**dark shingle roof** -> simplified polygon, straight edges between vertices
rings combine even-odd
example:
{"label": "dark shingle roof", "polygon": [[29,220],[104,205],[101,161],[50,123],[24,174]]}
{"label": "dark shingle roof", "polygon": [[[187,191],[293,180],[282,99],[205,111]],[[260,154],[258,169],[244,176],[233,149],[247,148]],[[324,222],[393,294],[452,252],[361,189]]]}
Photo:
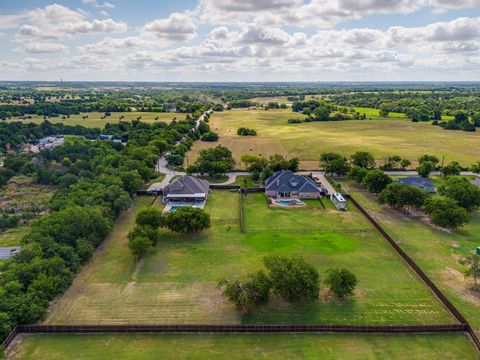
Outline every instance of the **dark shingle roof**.
{"label": "dark shingle roof", "polygon": [[178,195],[189,194],[191,195],[201,193],[209,193],[209,182],[205,180],[199,179],[192,176],[181,176],[168,185],[164,188],[163,193],[165,196],[171,194]]}
{"label": "dark shingle roof", "polygon": [[309,178],[304,176],[296,175],[290,170],[283,170],[277,172],[266,180],[265,185],[266,191],[272,191],[289,192],[293,191],[308,192],[320,192],[313,180]]}
{"label": "dark shingle roof", "polygon": [[402,183],[402,184],[424,189],[431,192],[435,192],[435,186],[431,180],[427,178],[417,177],[405,177],[407,178],[403,178],[393,179],[396,181]]}

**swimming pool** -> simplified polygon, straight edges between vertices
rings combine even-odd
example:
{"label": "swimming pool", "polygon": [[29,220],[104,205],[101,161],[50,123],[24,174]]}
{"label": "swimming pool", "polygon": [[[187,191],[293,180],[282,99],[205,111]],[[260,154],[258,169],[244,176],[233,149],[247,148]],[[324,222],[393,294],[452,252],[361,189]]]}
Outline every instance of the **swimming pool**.
{"label": "swimming pool", "polygon": [[295,199],[290,199],[292,200],[276,200],[275,199],[274,204],[282,206],[303,206],[304,204],[303,202]]}

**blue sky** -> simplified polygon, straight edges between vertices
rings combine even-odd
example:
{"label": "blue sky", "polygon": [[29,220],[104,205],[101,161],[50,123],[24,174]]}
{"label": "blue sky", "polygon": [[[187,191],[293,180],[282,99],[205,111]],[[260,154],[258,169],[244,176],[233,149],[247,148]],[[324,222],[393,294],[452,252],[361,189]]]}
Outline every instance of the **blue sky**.
{"label": "blue sky", "polygon": [[407,80],[480,80],[480,0],[237,0],[159,0],[93,0],[51,1],[26,0],[0,2],[0,80],[56,80],[61,77],[67,80],[188,81],[348,81],[373,80],[384,81]]}

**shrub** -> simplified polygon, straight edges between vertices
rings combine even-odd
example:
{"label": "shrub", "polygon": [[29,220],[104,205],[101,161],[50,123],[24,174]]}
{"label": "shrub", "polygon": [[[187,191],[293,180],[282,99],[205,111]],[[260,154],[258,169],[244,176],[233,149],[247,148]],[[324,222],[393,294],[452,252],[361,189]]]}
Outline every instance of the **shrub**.
{"label": "shrub", "polygon": [[201,141],[210,142],[214,142],[218,140],[219,138],[218,134],[215,133],[210,131],[202,135],[201,140]]}
{"label": "shrub", "polygon": [[223,295],[229,299],[239,310],[248,311],[252,309],[256,306],[267,301],[268,299],[271,287],[271,283],[269,279],[263,271],[259,271],[249,275],[245,281],[239,281],[237,280],[233,281],[221,280],[218,287],[223,288]]}
{"label": "shrub", "polygon": [[237,135],[246,136],[256,136],[257,134],[257,132],[255,130],[247,128],[241,127],[237,130]]}
{"label": "shrub", "polygon": [[161,210],[157,208],[153,207],[146,207],[148,208],[143,209],[137,214],[136,219],[136,224],[139,225],[143,226],[147,225],[156,228],[162,226],[163,222],[163,215]]}
{"label": "shrub", "polygon": [[339,298],[343,298],[347,296],[353,295],[354,290],[358,282],[356,277],[350,270],[343,268],[341,269],[332,269],[327,271],[327,276],[324,282],[329,288],[329,290]]}

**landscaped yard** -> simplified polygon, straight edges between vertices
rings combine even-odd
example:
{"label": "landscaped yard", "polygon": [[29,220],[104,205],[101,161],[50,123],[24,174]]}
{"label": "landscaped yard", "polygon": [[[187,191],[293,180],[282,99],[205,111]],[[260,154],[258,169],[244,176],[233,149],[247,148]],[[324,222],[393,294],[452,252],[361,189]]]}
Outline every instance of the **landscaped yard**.
{"label": "landscaped yard", "polygon": [[426,359],[456,359],[461,360],[480,359],[464,334],[397,335],[352,335],[330,334],[294,334],[284,335],[269,334],[235,335],[44,335],[28,336],[22,340],[22,345],[11,359],[20,360],[56,360],[65,359],[66,353],[70,359],[83,360],[141,360],[161,358],[166,359],[266,359],[336,359],[390,359],[395,360]]}
{"label": "landscaped yard", "polygon": [[[433,296],[358,212],[352,207],[346,212],[339,212],[329,205],[325,211],[318,201],[307,201],[307,207],[300,209],[269,209],[264,194],[250,194],[244,198],[245,234],[239,232],[239,194],[226,191],[214,191],[209,197],[206,208],[212,217],[212,228],[203,234],[190,236],[178,235],[165,231],[156,251],[135,265],[127,245],[126,235],[138,210],[149,205],[152,199],[147,197],[136,198],[132,209],[122,215],[109,237],[69,290],[53,308],[46,321],[51,324],[178,323],[266,323],[405,324],[452,323],[453,319]],[[312,262],[324,278],[324,271],[332,267],[347,267],[357,274],[360,282],[354,298],[341,302],[330,299],[326,291],[322,290],[320,300],[311,303],[292,305],[273,297],[270,303],[247,315],[241,315],[223,298],[216,286],[221,277],[235,277],[260,269],[262,257],[268,254],[299,255]]]}
{"label": "landscaped yard", "polygon": [[[87,113],[81,113],[77,115],[70,115],[70,118],[62,119],[62,116],[49,118],[48,121],[52,123],[64,123],[68,125],[80,125],[93,128],[103,128],[106,123],[115,123],[121,121],[131,121],[136,119],[141,116],[141,121],[149,123],[153,123],[157,121],[162,122],[169,122],[174,118],[181,120],[185,119],[186,114],[182,113],[170,113],[148,112],[112,112],[110,116],[103,119],[105,113],[101,112],[89,112]],[[15,121],[41,123],[44,121],[43,116],[32,115],[32,119],[19,119],[14,117],[6,121]],[[85,120],[81,117],[88,116]],[[125,118],[120,119],[121,115]],[[155,120],[158,116],[159,120]]]}
{"label": "landscaped yard", "polygon": [[480,293],[469,290],[462,274],[465,267],[459,264],[460,257],[473,253],[476,247],[480,245],[480,216],[478,212],[474,215],[471,222],[465,227],[455,231],[448,231],[433,227],[419,216],[408,216],[398,211],[393,210],[386,206],[380,206],[376,201],[375,196],[352,184],[346,183],[347,189],[368,212],[382,224],[387,231],[428,275],[472,324],[476,329],[480,331]]}
{"label": "landscaped yard", "polygon": [[[233,110],[214,113],[210,119],[210,128],[221,135],[219,141],[211,143],[199,141],[195,142],[187,157],[190,164],[195,160],[199,150],[221,144],[227,146],[233,153],[239,167],[244,166],[239,162],[242,154],[260,155],[266,157],[277,153],[290,158],[296,156],[300,158],[302,169],[317,169],[321,151],[333,151],[349,156],[359,150],[371,151],[378,161],[383,161],[387,156],[398,155],[415,163],[420,156],[426,153],[435,155],[440,158],[445,157],[445,163],[455,160],[465,165],[470,165],[478,161],[480,154],[478,144],[480,140],[480,133],[458,132],[445,130],[429,123],[416,123],[404,118],[376,118],[372,120],[355,120],[349,121],[315,122],[296,124],[287,124],[288,118],[302,118],[306,116],[287,110]],[[236,132],[239,127],[248,127],[256,130],[259,135],[253,137],[237,136]]]}

